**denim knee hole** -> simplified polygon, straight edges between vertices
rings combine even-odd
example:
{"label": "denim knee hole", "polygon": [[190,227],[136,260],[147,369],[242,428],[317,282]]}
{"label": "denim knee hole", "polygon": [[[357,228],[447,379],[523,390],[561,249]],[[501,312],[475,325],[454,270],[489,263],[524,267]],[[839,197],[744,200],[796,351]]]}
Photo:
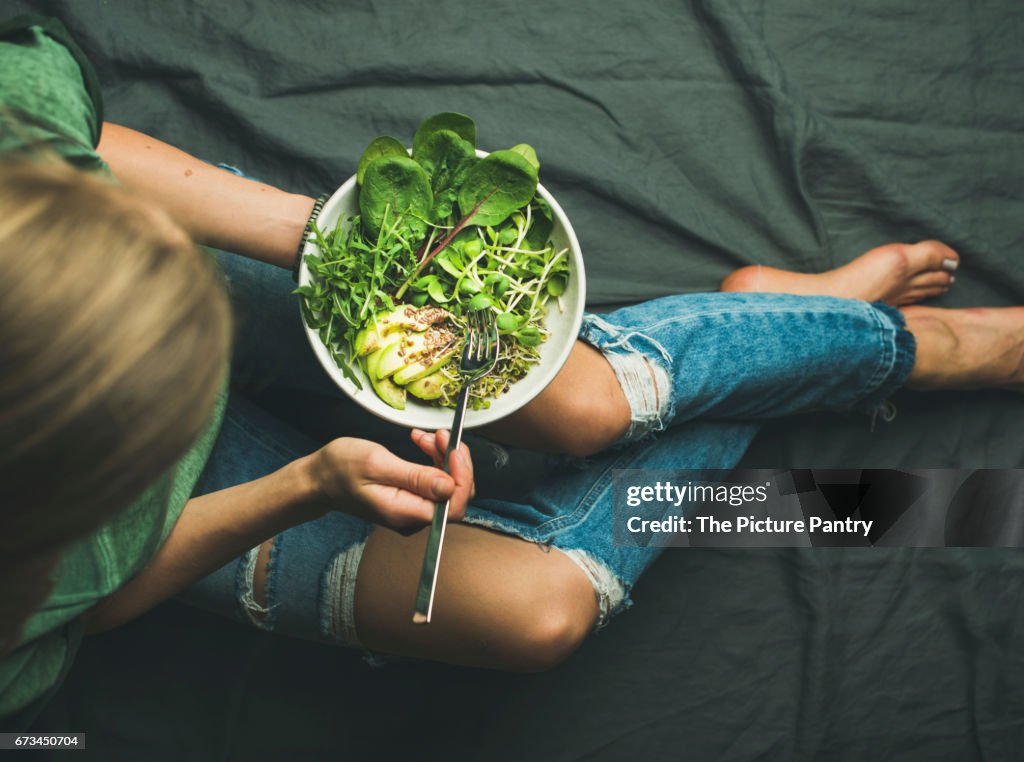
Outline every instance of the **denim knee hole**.
{"label": "denim knee hole", "polygon": [[267,606],[260,605],[255,598],[254,581],[258,560],[260,546],[256,546],[245,554],[240,561],[239,587],[238,598],[242,610],[249,622],[259,629],[271,631],[273,627],[271,615],[273,608],[270,595],[270,563],[273,559],[273,546],[268,564],[268,573],[266,581],[266,591],[265,598]]}
{"label": "denim knee hole", "polygon": [[602,627],[621,609],[629,606],[625,586],[607,566],[582,549],[567,549],[557,548],[578,566],[586,576],[592,585],[598,602],[599,612],[596,628]]}
{"label": "denim knee hole", "polygon": [[612,368],[627,400],[631,413],[631,421],[622,441],[631,442],[639,440],[651,432],[663,430],[671,416],[671,382],[669,374],[661,364],[643,354],[631,351],[627,352],[604,352],[605,356]]}
{"label": "denim knee hole", "polygon": [[323,577],[321,589],[321,632],[339,645],[361,647],[356,631],[354,611],[355,589],[358,569],[366,543],[364,539],[334,556]]}

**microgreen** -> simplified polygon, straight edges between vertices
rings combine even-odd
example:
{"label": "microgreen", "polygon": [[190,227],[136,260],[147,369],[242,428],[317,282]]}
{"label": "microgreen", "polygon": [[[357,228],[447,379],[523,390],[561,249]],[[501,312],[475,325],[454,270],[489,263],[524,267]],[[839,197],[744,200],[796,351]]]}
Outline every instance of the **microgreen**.
{"label": "microgreen", "polygon": [[[525,375],[539,359],[538,347],[548,336],[543,324],[549,300],[559,304],[570,277],[567,250],[556,250],[549,240],[553,227],[551,211],[536,193],[539,163],[532,147],[523,144],[477,159],[475,152],[476,126],[469,117],[447,112],[426,119],[414,135],[411,159],[399,140],[385,136],[372,141],[360,159],[357,179],[360,185],[359,215],[339,221],[332,231],[315,230],[318,254],[305,257],[312,280],[295,291],[302,297],[302,312],[307,325],[315,330],[342,371],[358,385],[351,346],[356,333],[382,312],[402,304],[442,306],[459,325],[469,311],[494,310],[503,339],[495,372],[474,384],[470,404],[477,409]],[[457,357],[436,371],[442,382],[439,404],[453,406],[461,384]]]}

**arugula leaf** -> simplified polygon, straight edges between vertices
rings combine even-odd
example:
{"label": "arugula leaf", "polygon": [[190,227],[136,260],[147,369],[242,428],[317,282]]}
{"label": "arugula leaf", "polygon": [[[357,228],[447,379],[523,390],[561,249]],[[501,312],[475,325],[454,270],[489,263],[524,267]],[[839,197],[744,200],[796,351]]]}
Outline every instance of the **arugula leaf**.
{"label": "arugula leaf", "polygon": [[[560,302],[571,274],[565,248],[559,252],[549,240],[553,225],[551,210],[536,193],[539,162],[533,149],[525,143],[478,160],[475,152],[476,128],[472,120],[458,113],[434,114],[420,126],[413,141],[412,159],[399,140],[385,135],[370,143],[359,160],[359,215],[339,221],[332,231],[313,230],[319,254],[304,257],[312,282],[297,289],[306,325],[317,331],[342,373],[356,381],[351,342],[374,314],[410,303],[417,306],[443,304],[457,325],[471,310],[494,310],[500,330],[507,338],[495,371],[475,384],[470,392],[470,406],[477,410],[525,375],[539,360],[538,346],[549,337],[543,323],[549,302]],[[456,362],[443,367],[442,393],[437,403],[453,407],[461,382]]]}

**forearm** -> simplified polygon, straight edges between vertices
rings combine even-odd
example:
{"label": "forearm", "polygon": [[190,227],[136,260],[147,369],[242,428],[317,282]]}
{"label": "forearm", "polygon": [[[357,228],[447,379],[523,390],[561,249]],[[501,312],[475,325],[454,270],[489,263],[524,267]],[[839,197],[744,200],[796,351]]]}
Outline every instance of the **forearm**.
{"label": "forearm", "polygon": [[286,268],[291,268],[300,239],[314,203],[314,199],[301,195],[287,193],[271,186],[243,178],[206,163],[170,145],[131,129],[105,122],[98,151],[124,185],[150,198],[165,209],[199,243],[237,253]]}
{"label": "forearm", "polygon": [[330,510],[343,510],[363,519],[401,530],[421,527],[431,521],[437,501],[451,498],[450,519],[460,519],[473,488],[473,470],[467,446],[463,443],[450,463],[450,475],[441,469],[448,442],[447,431],[432,436],[417,431],[416,444],[434,460],[434,466],[419,465],[399,458],[377,443],[355,438],[341,438],[263,478],[190,500],[164,544],[142,572],[82,616],[87,632],[110,629],[138,615],[291,526],[320,517]]}
{"label": "forearm", "polygon": [[139,615],[245,552],[294,524],[317,517],[323,513],[314,480],[310,477],[309,458],[304,458],[260,479],[190,500],[166,541],[143,571],[121,588],[88,611],[83,617],[87,632],[101,631],[115,627]]}

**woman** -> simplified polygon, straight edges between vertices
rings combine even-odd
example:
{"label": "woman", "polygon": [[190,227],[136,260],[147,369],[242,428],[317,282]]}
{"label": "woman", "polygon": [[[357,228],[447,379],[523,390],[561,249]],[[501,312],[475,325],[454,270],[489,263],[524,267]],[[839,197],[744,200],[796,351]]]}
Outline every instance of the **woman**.
{"label": "woman", "polygon": [[[403,460],[368,440],[339,439],[319,447],[238,398],[223,404],[229,319],[224,295],[191,240],[240,253],[220,257],[240,318],[232,378],[264,383],[268,364],[285,368],[277,384],[305,391],[329,389],[301,338],[288,278],[313,202],[223,171],[131,130],[105,124],[99,142],[100,109],[59,30],[30,22],[0,48],[1,72],[15,71],[19,62],[54,74],[53,91],[25,92],[17,76],[0,83],[0,97],[19,118],[6,120],[0,146],[9,152],[40,141],[82,167],[109,167],[122,186],[39,162],[6,166],[0,179],[0,265],[3,368],[3,565],[0,569],[7,655],[0,664],[0,715],[23,710],[44,698],[71,661],[81,631],[113,627],[182,590],[189,600],[275,631],[395,653],[510,669],[543,669],[568,655],[594,627],[629,604],[628,591],[658,551],[610,545],[610,475],[613,468],[729,468],[740,458],[762,418],[818,408],[875,409],[899,386],[956,388],[1022,383],[1021,310],[963,311],[873,306],[862,300],[914,301],[947,288],[958,257],[939,243],[885,247],[823,277],[754,269],[737,272],[723,286],[734,291],[801,292],[708,294],[657,300],[602,317],[590,316],[563,372],[534,402],[487,433],[500,440],[596,458],[559,470],[525,492],[520,502],[471,499],[473,469],[464,447],[451,475]],[[435,499],[448,496],[462,523],[451,526],[439,579],[434,624],[415,628],[409,614],[426,533],[400,534],[427,521]],[[447,435],[412,432],[417,446],[438,463]],[[39,102],[64,107],[57,120]]]}

